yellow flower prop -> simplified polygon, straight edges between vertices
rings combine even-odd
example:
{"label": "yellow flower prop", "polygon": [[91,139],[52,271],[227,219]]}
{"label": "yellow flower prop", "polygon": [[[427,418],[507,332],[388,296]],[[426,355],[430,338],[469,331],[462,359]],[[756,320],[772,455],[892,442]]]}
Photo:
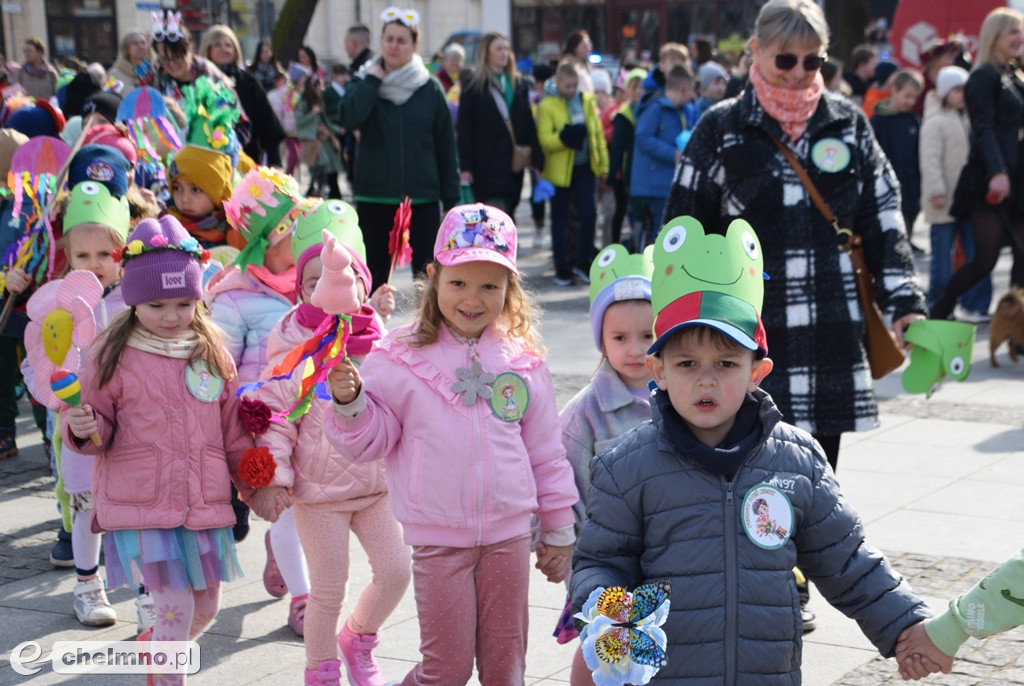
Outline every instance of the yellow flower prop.
{"label": "yellow flower prop", "polygon": [[142,240],[137,239],[130,242],[127,247],[129,254],[133,255],[137,255],[141,254],[144,246]]}

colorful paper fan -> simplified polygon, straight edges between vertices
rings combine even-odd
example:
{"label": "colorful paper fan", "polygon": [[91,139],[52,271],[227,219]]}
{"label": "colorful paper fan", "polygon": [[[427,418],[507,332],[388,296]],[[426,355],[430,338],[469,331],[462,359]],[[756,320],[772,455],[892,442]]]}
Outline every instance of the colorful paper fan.
{"label": "colorful paper fan", "polygon": [[151,87],[138,87],[129,92],[118,108],[117,120],[126,124],[129,136],[138,149],[140,164],[145,165],[151,175],[159,177],[163,170],[162,165],[163,157],[170,152],[179,150],[182,144],[181,133],[169,114],[162,96],[159,91]]}
{"label": "colorful paper fan", "polygon": [[71,148],[60,139],[47,136],[36,136],[20,146],[12,157],[10,171],[14,175],[25,171],[33,176],[44,174],[57,175],[71,154]]}
{"label": "colorful paper fan", "polygon": [[16,175],[10,174],[9,183],[13,194],[12,225],[17,224],[20,237],[7,248],[0,260],[0,294],[5,292],[7,279],[10,269],[17,268],[25,270],[37,285],[44,283],[51,274],[54,254],[54,245],[52,229],[47,209],[51,204],[53,195],[57,194],[57,178],[46,173],[35,177],[26,172]]}
{"label": "colorful paper fan", "polygon": [[48,282],[39,288],[28,301],[27,310],[30,320],[25,329],[25,344],[29,364],[34,372],[31,391],[34,398],[51,409],[60,410],[66,403],[56,397],[51,386],[51,375],[61,367],[76,371],[80,366],[80,349],[88,346],[96,336],[97,329],[93,311],[102,299],[103,287],[91,271],[77,270],[69,273],[65,278]]}

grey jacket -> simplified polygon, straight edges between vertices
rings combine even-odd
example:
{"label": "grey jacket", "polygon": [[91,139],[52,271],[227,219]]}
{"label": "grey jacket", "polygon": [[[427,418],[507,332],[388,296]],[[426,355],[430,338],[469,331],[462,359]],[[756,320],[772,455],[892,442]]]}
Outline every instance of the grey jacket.
{"label": "grey jacket", "polygon": [[[748,685],[767,686],[799,684],[802,642],[800,608],[792,568],[798,565],[832,605],[854,620],[883,655],[891,656],[900,631],[932,614],[925,604],[890,566],[882,554],[865,543],[862,521],[844,497],[821,451],[810,435],[784,422],[769,395],[758,390],[761,437],[743,461],[732,481],[707,472],[675,449],[654,401],[652,422],[642,424],[593,461],[586,521],[574,554],[571,593],[575,613],[595,587],[620,585],[631,589],[645,582],[667,579],[672,581],[671,612],[665,625],[668,663],[651,682],[693,686]],[[769,484],[787,497],[792,506],[788,538],[773,550],[755,543],[744,527],[744,499],[752,489]],[[787,516],[777,508],[771,513],[782,523]]]}

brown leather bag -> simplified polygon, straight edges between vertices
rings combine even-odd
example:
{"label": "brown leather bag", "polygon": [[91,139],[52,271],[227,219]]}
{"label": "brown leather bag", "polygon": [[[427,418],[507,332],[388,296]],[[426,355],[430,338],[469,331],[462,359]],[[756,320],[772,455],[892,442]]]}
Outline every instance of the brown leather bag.
{"label": "brown leather bag", "polygon": [[865,326],[864,343],[873,380],[880,379],[898,368],[904,362],[904,355],[884,322],[881,310],[876,301],[874,279],[867,267],[863,247],[863,238],[848,229],[841,228],[836,217],[816,188],[805,170],[791,150],[777,138],[769,134],[797,174],[818,210],[832,226],[836,232],[841,248],[846,250],[852,264]]}

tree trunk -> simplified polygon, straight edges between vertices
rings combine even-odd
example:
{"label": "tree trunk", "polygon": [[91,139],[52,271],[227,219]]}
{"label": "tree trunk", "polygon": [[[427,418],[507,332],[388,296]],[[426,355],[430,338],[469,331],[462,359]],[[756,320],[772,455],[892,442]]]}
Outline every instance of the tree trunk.
{"label": "tree trunk", "polygon": [[867,0],[825,0],[825,12],[827,21],[832,30],[831,43],[829,53],[842,62],[845,70],[850,69],[850,56],[853,48],[865,41],[865,30],[871,18]]}
{"label": "tree trunk", "polygon": [[298,48],[304,43],[305,36],[319,0],[286,0],[280,12],[273,32],[272,41],[274,52],[283,66],[287,66],[288,61],[297,59]]}

